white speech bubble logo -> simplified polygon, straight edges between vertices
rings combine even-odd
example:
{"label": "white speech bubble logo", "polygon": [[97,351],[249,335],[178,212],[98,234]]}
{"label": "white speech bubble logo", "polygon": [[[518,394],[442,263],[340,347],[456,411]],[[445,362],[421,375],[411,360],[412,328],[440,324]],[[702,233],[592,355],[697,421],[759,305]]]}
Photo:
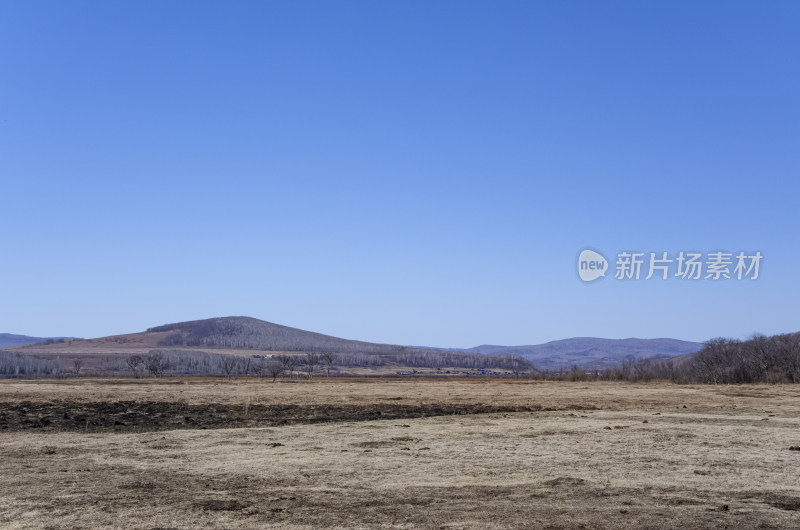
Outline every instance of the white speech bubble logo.
{"label": "white speech bubble logo", "polygon": [[604,256],[595,251],[586,249],[581,252],[578,259],[578,269],[579,277],[585,282],[590,282],[605,276],[608,269],[608,262]]}

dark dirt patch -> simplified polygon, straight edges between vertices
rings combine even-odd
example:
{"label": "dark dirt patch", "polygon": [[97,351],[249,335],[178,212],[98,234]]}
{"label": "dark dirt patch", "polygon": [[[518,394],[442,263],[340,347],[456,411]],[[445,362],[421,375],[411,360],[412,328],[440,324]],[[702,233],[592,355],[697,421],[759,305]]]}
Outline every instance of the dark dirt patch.
{"label": "dark dirt patch", "polygon": [[130,401],[108,402],[72,402],[63,401],[48,403],[34,402],[0,403],[0,432],[33,430],[46,431],[133,432],[185,429],[199,429],[278,426],[287,424],[414,418],[436,416],[543,411],[539,406],[510,407],[470,404],[440,405],[436,404],[410,405],[387,403],[336,406],[316,405],[250,405],[245,413],[245,407],[227,404],[190,404],[171,402],[140,402]]}
{"label": "dark dirt patch", "polygon": [[155,482],[148,480],[136,480],[129,483],[120,485],[119,488],[125,490],[136,490],[155,491],[158,486]]}
{"label": "dark dirt patch", "polygon": [[418,442],[422,440],[420,439],[407,436],[400,436],[398,437],[393,437],[392,436],[391,441],[398,442]]}
{"label": "dark dirt patch", "polygon": [[772,396],[768,393],[742,392],[720,392],[720,394],[729,397],[735,397],[756,398],[769,398]]}
{"label": "dark dirt patch", "polygon": [[243,509],[245,506],[235,500],[207,500],[196,503],[196,507],[210,511],[237,511]]}
{"label": "dark dirt patch", "polygon": [[665,504],[675,506],[698,506],[706,503],[696,499],[682,498],[668,498],[664,500]]}
{"label": "dark dirt patch", "polygon": [[398,437],[393,437],[387,440],[379,440],[350,443],[351,446],[363,448],[374,448],[391,447],[408,443],[413,443],[421,441],[422,439],[405,436]]}
{"label": "dark dirt patch", "polygon": [[796,497],[780,497],[775,499],[768,503],[772,506],[779,509],[790,511],[800,511],[800,498]]}
{"label": "dark dirt patch", "polygon": [[557,477],[557,478],[546,481],[543,483],[547,486],[555,487],[556,486],[578,486],[583,485],[588,482],[584,479],[573,477]]}
{"label": "dark dirt patch", "polygon": [[393,446],[397,444],[397,442],[382,440],[380,441],[368,441],[352,443],[351,445],[355,447],[366,448],[376,448],[389,447]]}

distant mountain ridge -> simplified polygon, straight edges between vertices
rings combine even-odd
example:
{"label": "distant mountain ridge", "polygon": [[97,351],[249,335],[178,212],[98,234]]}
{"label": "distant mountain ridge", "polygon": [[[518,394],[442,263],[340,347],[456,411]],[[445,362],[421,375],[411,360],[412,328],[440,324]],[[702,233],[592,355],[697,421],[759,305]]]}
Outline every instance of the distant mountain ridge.
{"label": "distant mountain ridge", "polygon": [[236,316],[213,318],[167,324],[150,328],[144,332],[83,340],[66,338],[44,338],[5,334],[0,334],[0,347],[21,347],[20,351],[53,355],[88,354],[92,353],[122,355],[129,351],[140,354],[159,348],[175,348],[227,350],[254,350],[302,353],[306,352],[374,355],[416,362],[436,356],[454,359],[453,354],[481,354],[495,357],[493,364],[501,363],[501,358],[519,357],[543,370],[569,369],[574,365],[587,369],[604,369],[618,366],[624,359],[661,359],[686,355],[699,351],[704,345],[700,343],[666,338],[656,339],[610,339],[582,337],[552,341],[545,344],[516,346],[484,345],[468,348],[437,348],[376,343],[346,339],[277,324],[249,317]]}
{"label": "distant mountain ridge", "polygon": [[49,341],[76,340],[76,338],[70,337],[35,337],[31,336],[5,333],[0,333],[0,348],[4,348],[45,342]]}
{"label": "distant mountain ridge", "polygon": [[629,358],[644,359],[661,359],[694,353],[703,348],[702,343],[667,338],[645,339],[634,338],[620,339],[610,339],[587,337],[579,337],[552,341],[544,344],[516,346],[484,345],[462,350],[468,352],[490,354],[509,354],[518,355],[530,361],[539,368],[548,370],[567,369],[574,365],[588,369],[596,368],[601,369],[612,367]]}

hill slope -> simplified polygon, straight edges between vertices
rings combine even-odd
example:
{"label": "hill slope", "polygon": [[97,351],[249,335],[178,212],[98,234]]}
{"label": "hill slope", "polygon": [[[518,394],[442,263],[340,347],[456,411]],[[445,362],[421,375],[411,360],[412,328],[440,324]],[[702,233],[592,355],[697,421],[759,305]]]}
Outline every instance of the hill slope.
{"label": "hill slope", "polygon": [[74,341],[70,344],[29,344],[19,346],[22,351],[77,353],[140,353],[149,349],[165,347],[182,348],[203,348],[221,350],[252,350],[298,352],[351,352],[388,354],[418,351],[418,349],[395,345],[379,344],[340,338],[272,323],[249,317],[223,317],[167,324],[154,327],[142,332]]}
{"label": "hill slope", "polygon": [[489,354],[515,354],[525,358],[541,368],[550,370],[563,368],[567,369],[574,365],[588,369],[595,368],[601,369],[616,366],[624,359],[633,357],[639,359],[645,358],[652,359],[667,358],[697,352],[704,346],[700,343],[665,338],[653,339],[640,339],[636,338],[620,339],[609,339],[586,337],[581,337],[554,341],[537,345],[513,346],[483,345],[465,350],[469,352]]}
{"label": "hill slope", "polygon": [[159,342],[159,346],[213,347],[239,349],[254,349],[270,351],[379,353],[384,354],[407,352],[415,349],[403,346],[372,343],[345,339],[276,324],[249,317],[222,317],[163,325],[148,329],[147,333],[168,333]]}
{"label": "hill slope", "polygon": [[0,348],[5,348],[30,344],[43,343],[50,341],[55,341],[74,340],[74,338],[66,337],[36,337],[5,333],[0,333]]}

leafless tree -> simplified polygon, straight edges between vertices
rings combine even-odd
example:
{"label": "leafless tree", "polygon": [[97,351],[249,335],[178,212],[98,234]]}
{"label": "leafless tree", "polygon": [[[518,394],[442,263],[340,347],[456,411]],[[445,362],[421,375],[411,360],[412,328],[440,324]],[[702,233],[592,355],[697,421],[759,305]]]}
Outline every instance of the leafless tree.
{"label": "leafless tree", "polygon": [[247,358],[245,364],[244,369],[243,369],[245,377],[249,375],[250,369],[252,363],[252,359],[251,358]]}
{"label": "leafless tree", "polygon": [[255,362],[255,366],[254,370],[258,375],[260,380],[263,378],[266,367],[266,362],[264,358],[260,358]]}
{"label": "leafless tree", "polygon": [[126,359],[126,363],[128,367],[132,372],[135,378],[139,378],[139,373],[138,371],[140,366],[144,364],[144,360],[142,356],[138,355],[131,355]]}
{"label": "leafless tree", "polygon": [[277,378],[283,374],[284,370],[282,363],[276,361],[272,361],[267,364],[267,371],[271,378],[273,383],[275,383]]}
{"label": "leafless tree", "polygon": [[158,377],[162,375],[166,367],[164,361],[163,357],[160,352],[152,352],[144,359],[144,363],[149,375],[154,377]]}
{"label": "leafless tree", "polygon": [[325,365],[326,369],[326,376],[330,378],[331,369],[336,360],[336,355],[332,352],[323,352],[320,356],[322,361]]}
{"label": "leafless tree", "polygon": [[312,352],[307,352],[305,356],[302,359],[303,366],[306,373],[308,379],[312,379],[315,368],[319,363],[319,354]]}
{"label": "leafless tree", "polygon": [[79,375],[81,369],[83,365],[83,360],[79,358],[73,360],[73,365],[74,371],[76,376]]}
{"label": "leafless tree", "polygon": [[788,377],[792,383],[800,383],[800,334],[795,334],[791,335],[787,335],[782,343],[782,355],[786,360],[786,370]]}
{"label": "leafless tree", "polygon": [[296,369],[298,360],[296,356],[290,355],[279,355],[277,358],[278,362],[282,365],[285,371],[288,372],[289,378],[291,379],[293,375],[293,371]]}
{"label": "leafless tree", "polygon": [[223,370],[228,380],[230,380],[232,373],[236,366],[236,359],[232,356],[226,356],[221,356],[220,363],[221,367]]}

